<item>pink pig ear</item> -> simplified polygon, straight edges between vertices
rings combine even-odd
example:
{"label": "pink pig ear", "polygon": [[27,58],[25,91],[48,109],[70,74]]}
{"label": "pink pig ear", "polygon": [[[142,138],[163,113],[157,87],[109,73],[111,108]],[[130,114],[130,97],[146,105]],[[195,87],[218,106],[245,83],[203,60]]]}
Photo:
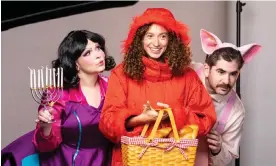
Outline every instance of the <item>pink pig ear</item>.
{"label": "pink pig ear", "polygon": [[250,44],[249,44],[239,47],[238,49],[241,53],[245,62],[246,63],[250,62],[256,54],[260,51],[261,47],[261,45],[254,43]]}
{"label": "pink pig ear", "polygon": [[208,30],[202,29],[200,31],[200,36],[201,40],[202,48],[204,52],[205,53],[209,55],[213,53],[218,47],[221,43],[222,44],[221,40],[215,35],[213,33],[206,31]]}

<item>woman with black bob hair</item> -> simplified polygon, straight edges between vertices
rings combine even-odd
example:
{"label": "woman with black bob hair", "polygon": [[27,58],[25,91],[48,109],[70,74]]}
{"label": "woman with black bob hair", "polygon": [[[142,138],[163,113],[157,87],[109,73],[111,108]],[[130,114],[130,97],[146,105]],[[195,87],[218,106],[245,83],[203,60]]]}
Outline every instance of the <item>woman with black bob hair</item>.
{"label": "woman with black bob hair", "polygon": [[[54,68],[62,67],[64,70],[64,88],[66,89],[78,86],[79,78],[77,74],[78,73],[77,60],[82,56],[86,56],[90,54],[94,50],[88,49],[86,49],[89,42],[90,43],[91,42],[96,43],[96,49],[101,49],[101,50],[105,55],[104,59],[105,61],[105,70],[108,71],[112,69],[116,66],[116,64],[113,57],[107,55],[107,52],[105,46],[105,39],[99,34],[85,30],[81,30],[77,31],[71,31],[63,40],[58,49],[58,58],[52,62],[53,69]],[[93,72],[98,72],[98,73],[102,72],[102,68],[97,69]]]}
{"label": "woman with black bob hair", "polygon": [[[107,86],[107,78],[101,75],[102,72],[114,68],[116,64],[113,57],[107,55],[104,38],[99,34],[85,30],[80,30],[76,31],[71,31],[62,41],[58,49],[58,58],[52,62],[53,68],[63,67],[64,76],[64,89],[62,97],[54,105],[52,109],[44,111],[41,105],[38,110],[37,125],[33,139],[33,143],[40,153],[40,165],[54,166],[73,165],[77,166],[90,165],[104,166],[109,165],[111,153],[111,144],[102,134],[98,128],[98,124]],[[47,123],[53,120],[56,120],[52,123]],[[49,153],[42,153],[44,152],[51,152]]]}

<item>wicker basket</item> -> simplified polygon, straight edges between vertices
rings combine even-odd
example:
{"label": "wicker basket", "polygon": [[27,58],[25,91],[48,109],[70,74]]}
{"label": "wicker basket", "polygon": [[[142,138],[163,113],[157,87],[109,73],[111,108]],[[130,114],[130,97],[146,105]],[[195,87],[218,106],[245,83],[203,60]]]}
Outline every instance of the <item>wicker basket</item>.
{"label": "wicker basket", "polygon": [[[172,111],[170,108],[159,110],[159,114],[157,119],[152,130],[152,131],[148,137],[144,137],[149,125],[145,125],[143,130],[141,136],[133,137],[129,137],[125,136],[121,137],[123,162],[124,166],[194,166],[198,141],[197,139],[179,139],[179,135],[176,126]],[[157,130],[165,110],[166,112],[167,110],[173,130],[174,138],[154,138]]]}

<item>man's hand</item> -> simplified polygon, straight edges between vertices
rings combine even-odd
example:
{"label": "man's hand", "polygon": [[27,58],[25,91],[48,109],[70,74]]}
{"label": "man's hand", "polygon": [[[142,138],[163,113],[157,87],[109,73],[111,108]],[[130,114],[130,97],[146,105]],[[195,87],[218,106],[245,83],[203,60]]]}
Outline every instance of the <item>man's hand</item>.
{"label": "man's hand", "polygon": [[207,135],[207,141],[209,145],[209,148],[214,156],[220,153],[222,144],[222,140],[221,136],[217,131],[213,130]]}

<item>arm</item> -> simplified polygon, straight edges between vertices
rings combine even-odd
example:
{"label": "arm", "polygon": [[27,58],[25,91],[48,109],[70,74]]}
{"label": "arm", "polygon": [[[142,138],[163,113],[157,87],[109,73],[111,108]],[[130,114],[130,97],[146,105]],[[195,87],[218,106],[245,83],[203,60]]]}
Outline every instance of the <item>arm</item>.
{"label": "arm", "polygon": [[134,116],[127,119],[125,124],[127,129],[131,129],[137,126],[143,125],[147,122],[145,122],[145,118],[144,118],[140,115],[136,116]]}
{"label": "arm", "polygon": [[[62,141],[60,126],[61,120],[60,121],[61,112],[64,110],[65,102],[60,100],[56,102],[53,107],[54,111],[53,112],[54,119],[56,120],[49,129],[44,130],[40,125],[41,124],[37,124],[35,131],[34,137],[33,138],[33,142],[37,149],[41,152],[47,152],[55,150],[59,145]],[[41,106],[37,109],[39,110],[43,109],[43,106]]]}
{"label": "arm", "polygon": [[235,117],[231,119],[235,121],[234,122],[221,136],[222,138],[222,145],[220,153],[214,156],[213,156],[211,152],[211,158],[213,162],[214,165],[226,165],[230,163],[233,159],[234,158],[238,158],[239,156],[239,152],[238,154],[240,142],[242,134],[242,128],[244,121],[244,112],[238,116],[233,116]]}
{"label": "arm", "polygon": [[139,120],[140,119],[136,117],[143,111],[141,110],[132,110],[128,109],[127,104],[127,89],[126,80],[122,80],[127,78],[120,78],[117,73],[113,70],[111,73],[109,80],[105,101],[102,111],[99,124],[99,128],[104,135],[113,142],[116,143],[120,142],[121,136],[130,136],[139,135],[139,132],[137,128],[133,129],[135,130],[128,131],[126,128],[126,123],[130,126],[128,127],[133,127],[140,124]]}
{"label": "arm", "polygon": [[198,136],[206,135],[213,127],[216,121],[216,115],[215,108],[214,106],[211,98],[204,86],[197,76],[195,72],[193,72],[195,77],[195,79],[190,83],[191,85],[189,92],[187,92],[188,95],[185,111],[187,115],[187,119],[185,122],[188,124],[195,124],[199,126],[199,131]]}

